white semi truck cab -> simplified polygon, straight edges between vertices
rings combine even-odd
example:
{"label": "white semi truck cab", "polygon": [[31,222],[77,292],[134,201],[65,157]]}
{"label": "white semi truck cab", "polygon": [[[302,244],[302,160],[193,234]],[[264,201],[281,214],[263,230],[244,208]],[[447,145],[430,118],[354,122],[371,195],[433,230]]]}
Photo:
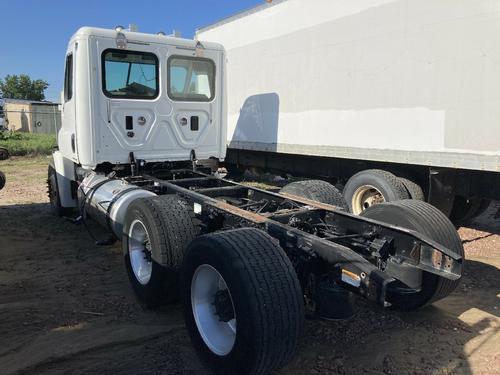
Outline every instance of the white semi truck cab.
{"label": "white semi truck cab", "polygon": [[58,150],[54,154],[54,168],[57,173],[57,189],[60,211],[77,207],[76,192],[76,167],[91,171],[102,172],[121,171],[144,163],[223,160],[226,152],[226,122],[224,92],[225,83],[224,74],[225,53],[221,45],[165,36],[161,34],[155,35],[128,31],[119,26],[114,30],[86,27],[81,27],[70,39],[66,54],[64,90],[61,94],[62,112],[62,127],[58,134]]}
{"label": "white semi truck cab", "polygon": [[120,27],[113,30],[83,27],[70,39],[67,52],[63,101],[62,127],[58,134],[58,146],[48,170],[49,198],[55,213],[61,216],[77,216],[76,221],[96,220],[109,230],[110,238],[98,242],[105,245],[121,240],[125,265],[132,286],[140,302],[149,308],[181,299],[187,329],[200,356],[216,374],[266,374],[286,364],[297,350],[306,312],[328,319],[344,318],[352,314],[350,293],[355,293],[380,306],[409,311],[446,297],[456,288],[462,275],[463,247],[454,226],[438,209],[420,200],[384,203],[369,208],[360,216],[349,214],[341,193],[332,185],[322,180],[297,181],[287,185],[278,193],[244,185],[223,178],[217,169],[226,152],[225,51],[217,44],[128,31]]}
{"label": "white semi truck cab", "polygon": [[72,36],[66,54],[64,90],[62,94],[62,128],[58,135],[59,152],[54,157],[94,170],[106,163],[116,165],[129,163],[132,152],[136,160],[147,162],[182,161],[193,159],[224,159],[226,135],[223,68],[225,59],[223,46],[213,43],[204,43],[178,38],[127,31],[119,27],[115,30],[83,27]]}

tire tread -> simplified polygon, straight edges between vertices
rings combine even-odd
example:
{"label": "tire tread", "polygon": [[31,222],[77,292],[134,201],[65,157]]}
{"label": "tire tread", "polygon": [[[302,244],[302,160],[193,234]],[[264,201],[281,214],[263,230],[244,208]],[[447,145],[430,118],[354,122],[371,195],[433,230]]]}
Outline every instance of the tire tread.
{"label": "tire tread", "polygon": [[358,188],[365,185],[373,185],[379,190],[387,190],[386,192],[388,196],[384,196],[386,202],[403,200],[411,198],[404,184],[397,176],[390,172],[379,169],[367,169],[359,172],[353,175],[347,182],[344,188],[343,193],[344,198],[348,205],[351,211],[353,211],[352,202],[353,195]]}
{"label": "tire tread", "polygon": [[145,198],[144,202],[150,207],[151,213],[155,218],[163,235],[161,238],[162,245],[160,249],[160,257],[156,261],[163,266],[173,268],[177,270],[181,267],[186,247],[196,237],[196,229],[194,225],[190,214],[184,202],[174,195],[165,195],[149,198]]}
{"label": "tire tread", "polygon": [[125,264],[133,287],[139,299],[147,308],[155,308],[168,303],[175,302],[178,298],[178,285],[179,273],[187,247],[196,235],[196,229],[185,203],[175,195],[165,195],[138,199],[130,204],[126,217],[126,228],[134,219],[131,214],[136,210],[140,212],[152,223],[150,228],[146,228],[151,239],[157,245],[152,249],[153,267],[153,273],[149,284],[145,286],[139,285],[133,273],[128,254],[128,240],[125,234],[122,243],[125,259]]}
{"label": "tire tread", "polygon": [[425,196],[423,190],[420,185],[410,179],[409,179],[405,177],[399,177],[400,181],[402,182],[406,189],[409,194],[410,198],[414,200],[425,201]]}
{"label": "tire tread", "polygon": [[[254,365],[252,369],[242,368],[236,373],[258,375],[267,374],[271,371],[282,367],[293,358],[297,350],[298,344],[304,325],[304,308],[301,288],[294,269],[286,254],[275,240],[266,233],[258,229],[252,228],[243,228],[205,235],[195,240],[194,244],[200,241],[214,242],[218,248],[226,249],[225,254],[230,257],[233,268],[239,269],[238,274],[249,293],[248,300],[253,301],[252,306],[255,318],[255,332],[260,341],[256,343]],[[187,288],[186,281],[183,288]]]}
{"label": "tire tread", "polygon": [[[371,207],[362,214],[367,217],[377,219],[377,212],[381,212],[390,206],[399,208],[404,210],[405,214],[412,222],[417,224],[415,228],[407,228],[415,230],[464,257],[464,251],[462,242],[455,228],[448,218],[437,208],[425,202],[410,199],[394,202],[390,202]],[[450,280],[430,273],[424,272],[423,277],[423,283],[427,289],[422,291],[418,296],[413,296],[408,298],[404,297],[400,300],[396,301],[395,308],[399,310],[407,311],[416,309],[439,300],[447,296],[454,291],[459,284],[461,280]],[[397,225],[397,223],[390,223]]]}
{"label": "tire tread", "polygon": [[288,184],[280,190],[280,193],[287,193],[324,203],[332,205],[344,210],[348,211],[347,203],[345,201],[341,192],[333,185],[323,180],[305,180],[303,181],[297,181]]}
{"label": "tire tread", "polygon": [[[464,257],[464,250],[462,242],[454,226],[444,214],[440,210],[433,206],[428,204],[424,204],[420,201],[412,200],[399,201],[400,205],[407,208],[424,219],[425,225],[427,230],[425,234],[429,236],[437,242],[453,250],[457,250],[462,257]],[[427,304],[430,304],[447,296],[454,291],[459,284],[461,280],[451,280],[443,278],[439,278],[435,292]]]}
{"label": "tire tread", "polygon": [[0,190],[2,190],[5,185],[6,181],[6,177],[4,173],[0,171]]}

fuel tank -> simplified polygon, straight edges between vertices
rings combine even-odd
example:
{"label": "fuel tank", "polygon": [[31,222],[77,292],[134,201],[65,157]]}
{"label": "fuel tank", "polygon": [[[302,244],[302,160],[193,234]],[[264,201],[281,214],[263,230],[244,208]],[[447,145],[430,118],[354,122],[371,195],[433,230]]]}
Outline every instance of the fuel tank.
{"label": "fuel tank", "polygon": [[117,238],[121,239],[123,231],[123,225],[128,207],[135,199],[155,196],[156,194],[152,192],[131,184],[124,180],[109,178],[107,176],[90,172],[83,180],[78,190],[78,196],[79,206],[82,212],[110,230]]}

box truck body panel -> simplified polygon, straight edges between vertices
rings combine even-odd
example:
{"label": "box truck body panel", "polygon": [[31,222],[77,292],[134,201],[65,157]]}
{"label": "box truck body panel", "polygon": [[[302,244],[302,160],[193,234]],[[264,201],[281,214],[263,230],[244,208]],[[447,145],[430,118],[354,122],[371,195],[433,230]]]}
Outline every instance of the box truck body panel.
{"label": "box truck body panel", "polygon": [[493,1],[368,0],[355,2],[338,0],[287,0],[265,5],[198,31],[197,38],[223,44],[227,51],[228,103],[228,146],[233,149],[261,151],[491,171],[500,171],[500,35],[500,3]]}

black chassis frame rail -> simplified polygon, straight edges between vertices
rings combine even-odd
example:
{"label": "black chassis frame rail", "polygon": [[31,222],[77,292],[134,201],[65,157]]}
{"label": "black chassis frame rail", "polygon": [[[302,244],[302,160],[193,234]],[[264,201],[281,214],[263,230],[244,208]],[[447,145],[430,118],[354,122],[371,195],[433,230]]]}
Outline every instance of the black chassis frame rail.
{"label": "black chassis frame rail", "polygon": [[[396,249],[395,259],[403,266],[432,273],[445,278],[455,280],[460,278],[463,260],[461,256],[421,234],[411,230],[349,214],[330,205],[287,194],[279,194],[187,169],[171,170],[171,179],[167,180],[144,174],[130,182],[142,185],[146,182],[161,190],[161,194],[176,194],[188,203],[193,204],[193,212],[202,222],[207,220],[216,221],[229,221],[225,228],[251,227],[260,228],[279,241],[284,250],[289,254],[299,253],[312,258],[317,257],[333,265],[336,279],[344,287],[382,306],[390,305],[386,300],[387,292],[392,285],[398,285],[398,280],[380,269],[350,247],[356,247],[356,243],[349,247],[337,242],[311,234],[287,224],[287,220],[294,216],[329,215],[339,227],[347,233],[358,233],[358,238],[364,233],[376,233],[377,238],[389,238]],[[298,207],[287,212],[267,213],[254,213],[216,198],[243,192],[251,196],[265,197],[278,202],[288,201],[296,203]],[[225,227],[222,223],[214,231]]]}

